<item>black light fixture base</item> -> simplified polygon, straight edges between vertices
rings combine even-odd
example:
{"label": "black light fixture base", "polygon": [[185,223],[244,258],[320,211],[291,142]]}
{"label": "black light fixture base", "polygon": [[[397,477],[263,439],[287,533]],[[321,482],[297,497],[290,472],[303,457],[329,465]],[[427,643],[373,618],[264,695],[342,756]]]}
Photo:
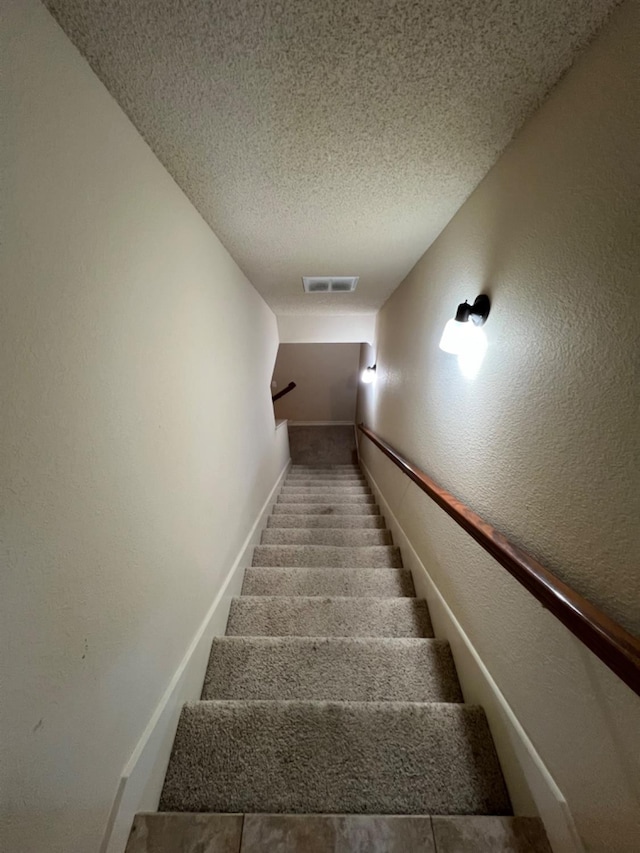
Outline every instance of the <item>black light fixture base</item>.
{"label": "black light fixture base", "polygon": [[484,324],[490,312],[490,300],[488,296],[484,294],[480,294],[475,300],[473,306],[470,305],[469,318],[475,325],[480,326]]}
{"label": "black light fixture base", "polygon": [[455,320],[459,322],[466,322],[470,320],[477,326],[483,325],[488,316],[490,309],[490,300],[487,295],[481,294],[475,300],[472,306],[466,301],[458,305]]}

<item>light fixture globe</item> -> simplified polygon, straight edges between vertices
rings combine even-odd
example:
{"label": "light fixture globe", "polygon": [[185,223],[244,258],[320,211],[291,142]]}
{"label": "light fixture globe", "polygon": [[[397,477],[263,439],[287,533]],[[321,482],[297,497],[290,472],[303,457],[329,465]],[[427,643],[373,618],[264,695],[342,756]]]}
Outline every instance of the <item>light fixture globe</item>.
{"label": "light fixture globe", "polygon": [[370,384],[374,382],[376,378],[376,365],[372,365],[374,366],[369,366],[362,371],[361,376],[361,381],[365,384]]}
{"label": "light fixture globe", "polygon": [[466,321],[462,322],[456,319],[450,319],[446,324],[441,338],[439,344],[439,348],[444,352],[456,355],[460,352],[464,345],[464,342],[469,325]]}
{"label": "light fixture globe", "polygon": [[458,305],[455,318],[448,320],[439,343],[440,350],[455,355],[459,355],[468,349],[471,341],[475,339],[474,331],[484,324],[490,311],[490,301],[488,296],[482,294],[477,297],[472,306],[466,301]]}

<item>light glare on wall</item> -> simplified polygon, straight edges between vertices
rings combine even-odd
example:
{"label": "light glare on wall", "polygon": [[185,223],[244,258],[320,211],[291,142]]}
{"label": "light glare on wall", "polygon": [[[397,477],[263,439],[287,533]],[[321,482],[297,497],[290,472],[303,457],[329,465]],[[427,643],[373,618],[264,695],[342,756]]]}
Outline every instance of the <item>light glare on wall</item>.
{"label": "light glare on wall", "polygon": [[458,365],[461,372],[465,378],[471,379],[475,378],[478,373],[486,354],[488,343],[484,330],[471,324],[465,324],[471,327],[470,332],[465,336],[465,340],[458,354]]}

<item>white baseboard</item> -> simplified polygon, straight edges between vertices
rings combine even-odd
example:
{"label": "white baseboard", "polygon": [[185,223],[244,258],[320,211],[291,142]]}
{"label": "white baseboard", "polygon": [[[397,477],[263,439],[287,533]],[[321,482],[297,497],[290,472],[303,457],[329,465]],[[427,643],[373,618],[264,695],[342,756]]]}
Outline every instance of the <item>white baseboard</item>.
{"label": "white baseboard", "polygon": [[355,422],[351,421],[300,421],[288,420],[289,424],[293,426],[353,426]]}
{"label": "white baseboard", "polygon": [[135,813],[143,811],[156,811],[181,710],[185,702],[199,700],[213,638],[225,633],[231,598],[240,594],[245,568],[251,561],[251,551],[259,540],[277,493],[291,464],[289,459],[263,506],[221,588],[191,642],[122,773],[100,848],[100,853],[123,853]]}
{"label": "white baseboard", "polygon": [[482,705],[485,710],[515,812],[521,815],[539,815],[543,822],[554,853],[584,853],[584,848],[564,796],[459,622],[435,584],[390,507],[364,461],[360,458],[360,463],[367,477],[396,544],[401,548],[404,566],[412,571],[417,596],[427,600],[436,636],[449,641],[466,702]]}

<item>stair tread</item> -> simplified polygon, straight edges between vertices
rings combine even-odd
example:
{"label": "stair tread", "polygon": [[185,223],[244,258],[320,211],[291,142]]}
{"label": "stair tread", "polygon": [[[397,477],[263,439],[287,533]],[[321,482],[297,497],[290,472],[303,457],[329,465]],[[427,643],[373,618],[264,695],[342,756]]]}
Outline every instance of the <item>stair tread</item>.
{"label": "stair tread", "polygon": [[289,477],[284,481],[283,485],[290,486],[310,487],[315,486],[334,487],[338,488],[347,487],[369,487],[369,483],[364,478],[330,477],[306,478],[308,477]]}
{"label": "stair tread", "polygon": [[462,702],[462,697],[448,642],[442,640],[402,638],[221,637],[214,639],[202,695],[202,699],[312,699],[366,701],[419,701]]}
{"label": "stair tread", "polygon": [[352,475],[319,475],[313,476],[301,474],[291,475],[286,478],[285,483],[290,484],[302,485],[309,484],[329,484],[334,483],[343,484],[343,483],[356,485],[367,484],[367,480],[364,476]]}
{"label": "stair tread", "polygon": [[277,498],[277,503],[354,503],[373,504],[375,501],[373,494],[350,494],[334,489],[323,492],[304,493],[300,492],[287,493],[280,492]]}
{"label": "stair tread", "polygon": [[319,596],[394,597],[398,596],[411,597],[415,595],[411,574],[409,570],[398,568],[349,569],[330,567],[319,568],[299,567],[250,567],[245,570],[242,594],[252,596]]}
{"label": "stair tread", "polygon": [[267,528],[272,529],[387,529],[384,517],[379,515],[365,516],[340,515],[296,514],[284,515],[270,515],[267,519]]}
{"label": "stair tread", "polygon": [[365,567],[402,567],[400,550],[397,546],[383,545],[374,545],[358,547],[326,545],[285,545],[257,545],[254,549],[252,564],[258,566],[305,566]]}
{"label": "stair tread", "polygon": [[242,596],[232,599],[226,632],[227,636],[317,636],[350,637],[356,636],[421,637],[433,637],[433,632],[425,601],[413,598],[362,598],[331,596],[321,597],[297,596]]}
{"label": "stair tread", "polygon": [[380,515],[380,509],[378,505],[373,503],[363,503],[345,502],[337,504],[328,499],[322,502],[307,502],[297,503],[287,502],[275,503],[272,508],[272,514],[276,515],[283,514],[289,515],[293,514],[328,515]]}
{"label": "stair tread", "polygon": [[346,486],[369,486],[366,478],[359,476],[349,476],[341,475],[337,477],[317,476],[313,477],[306,475],[295,475],[285,478],[284,485],[304,486],[306,484],[332,487],[331,486],[335,485],[339,487]]}
{"label": "stair tread", "polygon": [[296,485],[285,483],[280,494],[314,494],[328,492],[339,492],[343,494],[372,494],[371,489],[366,485],[341,484],[337,487],[335,484],[327,485],[323,484],[303,485]]}
{"label": "stair tread", "polygon": [[362,471],[357,469],[342,471],[321,470],[323,471],[303,470],[296,469],[289,472],[287,478],[325,478],[342,478],[367,479]]}
{"label": "stair tread", "polygon": [[297,463],[290,466],[289,471],[290,472],[302,470],[324,471],[354,471],[362,473],[362,468],[358,463],[354,463],[337,465],[324,464],[320,465],[314,465]]}
{"label": "stair tread", "polygon": [[510,804],[484,714],[479,707],[452,703],[437,703],[208,700],[184,706],[181,716],[161,798],[160,810],[243,812],[333,812],[411,814],[510,814]]}
{"label": "stair tread", "polygon": [[347,546],[356,547],[374,545],[392,545],[392,538],[390,532],[386,529],[359,530],[355,529],[329,529],[297,528],[293,529],[271,528],[265,528],[261,535],[261,544],[290,544]]}
{"label": "stair tread", "polygon": [[296,477],[321,478],[328,477],[341,477],[367,479],[361,469],[349,469],[342,471],[333,470],[329,469],[317,470],[292,469],[287,473],[287,478]]}

